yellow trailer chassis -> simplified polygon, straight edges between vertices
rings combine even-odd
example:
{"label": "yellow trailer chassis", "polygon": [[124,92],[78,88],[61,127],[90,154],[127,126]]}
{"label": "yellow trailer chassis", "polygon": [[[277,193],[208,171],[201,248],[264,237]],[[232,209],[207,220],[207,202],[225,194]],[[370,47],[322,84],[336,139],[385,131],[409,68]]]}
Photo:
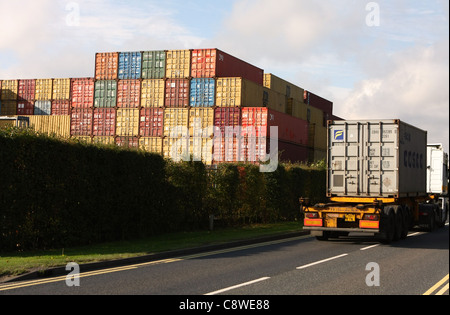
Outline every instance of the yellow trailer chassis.
{"label": "yellow trailer chassis", "polygon": [[371,233],[389,243],[394,240],[406,238],[410,229],[417,225],[428,226],[431,230],[440,221],[438,210],[431,197],[394,198],[362,198],[334,197],[330,198],[330,203],[310,206],[307,199],[300,198],[301,207],[304,217],[304,230],[309,230],[313,236],[320,240],[326,240],[331,237],[346,235],[351,232],[356,232]]}

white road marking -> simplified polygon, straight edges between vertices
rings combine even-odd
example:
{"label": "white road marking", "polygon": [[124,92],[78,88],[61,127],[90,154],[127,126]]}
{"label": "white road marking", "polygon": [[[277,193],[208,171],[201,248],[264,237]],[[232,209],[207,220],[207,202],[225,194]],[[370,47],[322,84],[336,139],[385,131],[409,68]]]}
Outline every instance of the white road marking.
{"label": "white road marking", "polygon": [[382,245],[380,244],[377,244],[373,245],[359,249],[362,251],[363,251],[376,247]]}
{"label": "white road marking", "polygon": [[204,294],[207,295],[215,295],[232,290],[238,288],[250,285],[256,283],[264,281],[270,279],[270,277],[265,277],[258,279],[244,283],[233,286],[216,291],[210,293]]}
{"label": "white road marking", "polygon": [[304,269],[312,266],[326,262],[337,259],[347,256],[349,254],[343,254],[338,256],[337,256],[326,259],[312,263],[302,266],[295,268],[298,270]]}

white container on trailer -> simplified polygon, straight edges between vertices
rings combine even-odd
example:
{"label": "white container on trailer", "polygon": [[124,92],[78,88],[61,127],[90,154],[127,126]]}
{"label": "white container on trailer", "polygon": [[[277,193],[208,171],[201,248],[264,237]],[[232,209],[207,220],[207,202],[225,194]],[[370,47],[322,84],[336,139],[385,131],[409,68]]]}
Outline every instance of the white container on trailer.
{"label": "white container on trailer", "polygon": [[327,185],[328,197],[346,197],[397,198],[426,196],[427,154],[427,132],[398,120],[368,120],[364,121],[331,121],[328,126],[328,170]]}
{"label": "white container on trailer", "polygon": [[444,152],[442,144],[428,144],[427,153],[427,192],[430,194],[435,194],[443,196],[448,196],[448,154]]}

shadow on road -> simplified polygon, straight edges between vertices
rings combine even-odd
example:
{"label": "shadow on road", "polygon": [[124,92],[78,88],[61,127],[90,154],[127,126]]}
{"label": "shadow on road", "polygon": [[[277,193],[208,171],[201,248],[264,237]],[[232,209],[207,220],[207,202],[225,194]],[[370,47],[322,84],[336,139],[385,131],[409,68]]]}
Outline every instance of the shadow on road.
{"label": "shadow on road", "polygon": [[[387,246],[403,248],[432,249],[449,250],[449,227],[447,224],[446,226],[431,232],[421,229],[415,229],[409,233],[410,236],[402,240],[394,241],[390,244],[383,246]],[[369,245],[380,243],[373,235],[366,235],[362,233],[351,233],[349,236],[329,239],[328,242],[346,243],[350,244],[363,245],[371,246]],[[419,233],[421,234],[414,234]]]}

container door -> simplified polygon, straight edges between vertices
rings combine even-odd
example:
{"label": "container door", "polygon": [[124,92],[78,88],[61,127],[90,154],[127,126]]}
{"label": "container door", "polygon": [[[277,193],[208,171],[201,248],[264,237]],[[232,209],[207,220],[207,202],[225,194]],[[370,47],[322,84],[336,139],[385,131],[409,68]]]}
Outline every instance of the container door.
{"label": "container door", "polygon": [[367,142],[364,160],[367,161],[364,165],[364,188],[363,193],[372,197],[390,197],[396,195],[398,191],[398,125],[392,122],[381,122],[375,123],[370,123],[366,125],[367,135]]}
{"label": "container door", "polygon": [[396,160],[397,126],[393,124],[378,122],[354,122],[332,125],[329,129],[329,162],[328,190],[331,195],[354,197],[375,197],[388,195],[396,192],[397,182],[397,165]]}
{"label": "container door", "polygon": [[445,170],[444,152],[438,148],[428,147],[428,151],[427,183],[427,192],[430,193],[442,194],[446,193],[445,189],[444,189],[448,180]]}

